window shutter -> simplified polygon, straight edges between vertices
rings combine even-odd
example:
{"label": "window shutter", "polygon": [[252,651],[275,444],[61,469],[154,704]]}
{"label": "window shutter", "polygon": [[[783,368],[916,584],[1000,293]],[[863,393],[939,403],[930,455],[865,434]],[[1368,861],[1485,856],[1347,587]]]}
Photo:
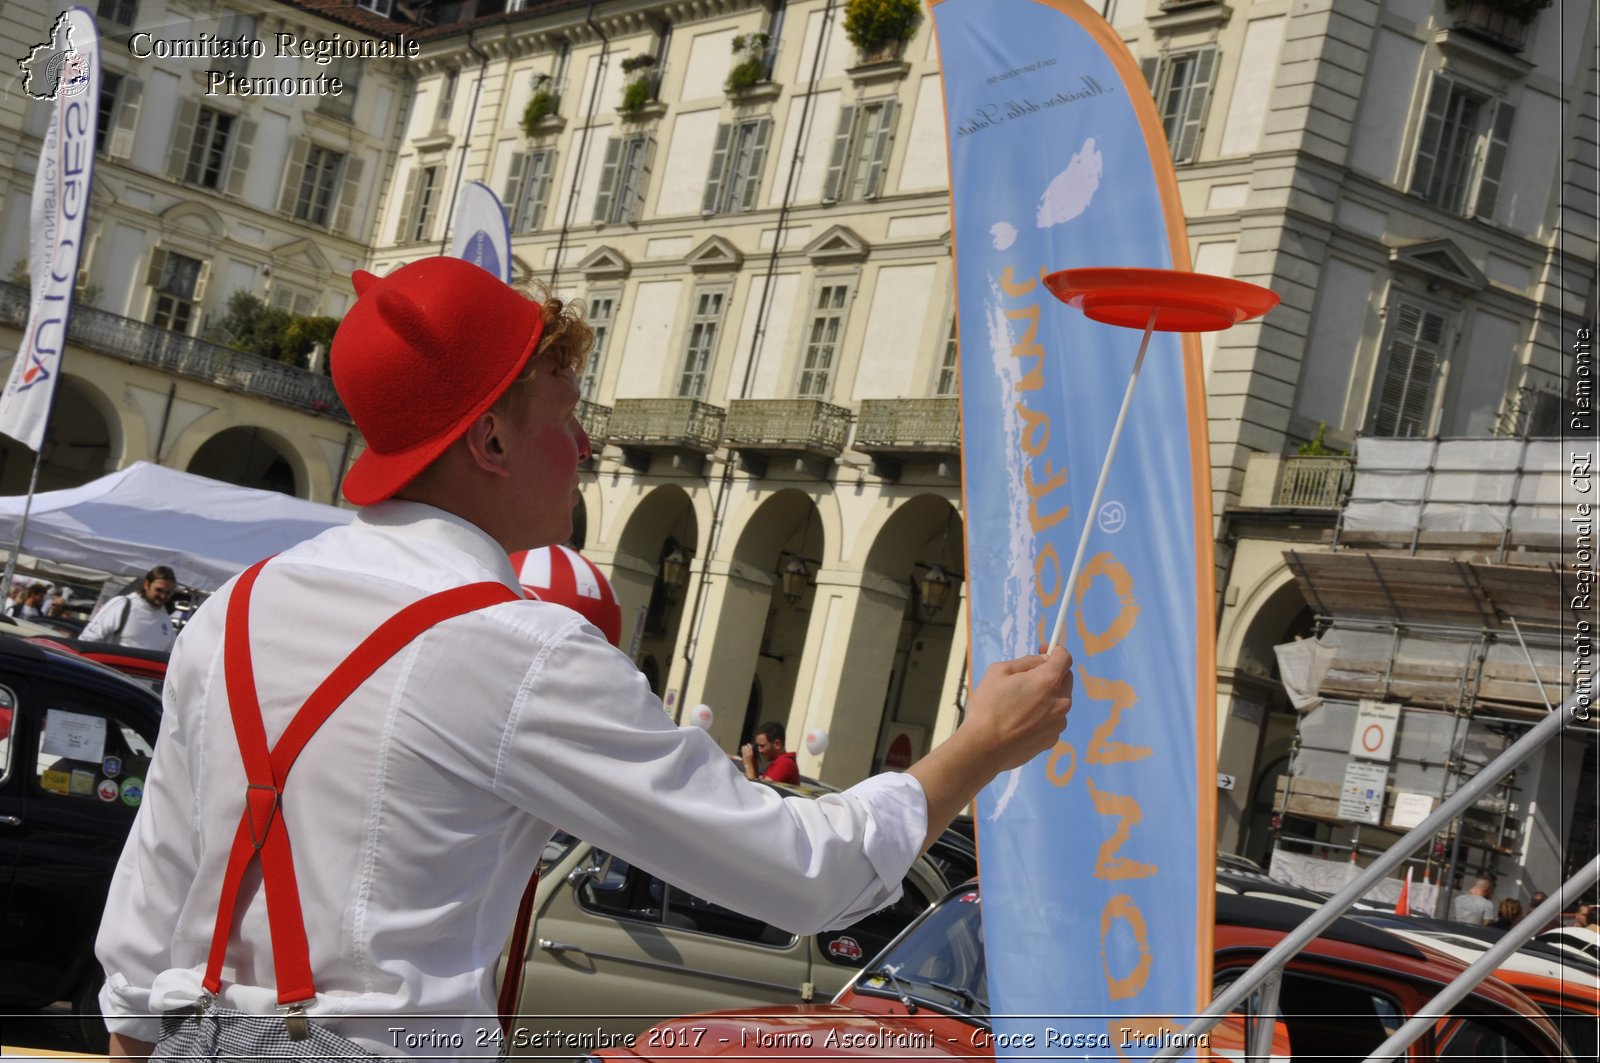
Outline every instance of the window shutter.
{"label": "window shutter", "polygon": [[347,236],[356,235],[351,231],[354,218],[354,212],[364,166],[364,160],[351,156],[345,156],[341,186],[333,219],[332,231]]}
{"label": "window shutter", "polygon": [[643,219],[645,212],[645,199],[649,186],[653,165],[656,143],[652,134],[644,137],[638,165],[635,169],[636,178],[631,201],[629,205],[630,212],[629,221],[636,223]]}
{"label": "window shutter", "polygon": [[191,299],[198,304],[204,297],[211,268],[210,260],[201,260],[199,266]]}
{"label": "window shutter", "polygon": [[754,210],[763,172],[765,155],[768,148],[773,123],[771,118],[763,118],[756,125],[747,170],[743,178],[743,187],[737,207],[742,211]]}
{"label": "window shutter", "polygon": [[1387,437],[1407,437],[1425,434],[1429,426],[1433,392],[1446,323],[1441,315],[1403,303],[1398,306],[1379,398],[1374,434]]}
{"label": "window shutter", "polygon": [[1157,56],[1140,59],[1140,66],[1141,72],[1153,96],[1156,88],[1156,81],[1159,74],[1160,58]]}
{"label": "window shutter", "polygon": [[526,179],[529,184],[527,199],[525,229],[529,231],[538,229],[541,224],[554,171],[555,149],[551,148],[533,153],[528,168]]}
{"label": "window shutter", "polygon": [[1192,162],[1198,155],[1199,139],[1203,124],[1215,67],[1216,48],[1207,48],[1197,53],[1193,67],[1194,73],[1189,90],[1174,162]]}
{"label": "window shutter", "polygon": [[1490,124],[1481,176],[1479,182],[1477,197],[1473,213],[1475,217],[1493,221],[1505,163],[1515,108],[1502,100],[1496,104]]}
{"label": "window shutter", "polygon": [[108,144],[108,156],[125,159],[129,157],[133,149],[135,132],[142,101],[142,82],[125,76],[120,87],[120,99]]}
{"label": "window shutter", "polygon": [[605,223],[611,221],[612,203],[616,199],[618,174],[618,161],[621,155],[623,140],[617,137],[610,137],[607,141],[593,217],[594,222]]}
{"label": "window shutter", "polygon": [[302,138],[295,141],[292,147],[281,188],[278,206],[278,213],[293,216],[300,187],[304,174],[309,148],[309,142]]}
{"label": "window shutter", "polygon": [[167,175],[175,181],[182,180],[194,138],[196,124],[200,105],[192,99],[181,100],[174,126],[167,164]]}
{"label": "window shutter", "polygon": [[168,254],[166,250],[157,248],[152,254],[145,282],[147,286],[159,289]]}
{"label": "window shutter", "polygon": [[716,134],[713,152],[701,209],[703,214],[712,214],[720,212],[722,190],[726,181],[731,177],[737,180],[737,174],[729,174],[729,144],[736,126],[732,123],[719,123]]}
{"label": "window shutter", "polygon": [[825,182],[824,201],[831,202],[838,200],[843,190],[844,174],[850,146],[859,108],[855,105],[846,105],[841,110],[839,124],[835,139]]}
{"label": "window shutter", "polygon": [[893,100],[886,100],[879,110],[872,144],[863,144],[862,151],[870,150],[870,161],[863,191],[864,198],[876,198],[882,189],[894,135],[897,103]]}
{"label": "window shutter", "polygon": [[1438,158],[1438,153],[1443,134],[1444,123],[1452,85],[1446,78],[1436,74],[1432,81],[1421,132],[1419,136],[1410,192],[1429,197]]}
{"label": "window shutter", "polygon": [[249,169],[257,123],[247,119],[241,119],[234,142],[232,157],[225,187],[226,194],[236,197],[242,197],[244,184]]}
{"label": "window shutter", "polygon": [[415,206],[420,168],[414,166],[408,174],[396,226],[395,241],[401,243],[410,242],[409,231]]}
{"label": "window shutter", "polygon": [[522,194],[530,152],[517,152],[512,155],[510,170],[505,188],[504,201],[510,212],[513,232],[522,232],[527,230],[524,219],[524,208]]}

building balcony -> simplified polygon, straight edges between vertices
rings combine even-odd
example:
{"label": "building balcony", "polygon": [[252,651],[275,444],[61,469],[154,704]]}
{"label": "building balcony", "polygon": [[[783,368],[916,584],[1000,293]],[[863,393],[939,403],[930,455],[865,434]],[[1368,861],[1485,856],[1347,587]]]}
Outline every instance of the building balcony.
{"label": "building balcony", "polygon": [[[68,340],[84,348],[285,405],[352,423],[329,377],[86,306],[74,307],[67,332]],[[24,329],[29,305],[29,289],[0,282],[0,323]]]}
{"label": "building balcony", "polygon": [[849,431],[850,411],[846,408],[811,399],[776,400],[733,400],[730,404],[727,422],[726,441],[729,448],[739,453],[743,464],[758,475],[764,475],[770,458],[795,459],[797,470],[821,477],[829,464],[842,453]]}
{"label": "building balcony", "polygon": [[929,460],[952,466],[951,459],[959,456],[961,447],[961,425],[959,400],[953,397],[925,399],[875,399],[862,401],[852,448],[872,456],[876,474],[898,480],[902,463],[909,460]]}
{"label": "building balcony", "polygon": [[1519,53],[1525,46],[1525,38],[1529,24],[1528,20],[1505,10],[1502,5],[1482,0],[1468,0],[1452,7],[1455,13],[1453,29],[1483,41],[1508,52]]}
{"label": "building balcony", "polygon": [[1353,472],[1352,459],[1346,456],[1297,456],[1283,459],[1280,476],[1273,504],[1280,507],[1323,509],[1338,509],[1349,491]]}
{"label": "building balcony", "polygon": [[703,468],[704,459],[720,445],[727,411],[719,407],[692,399],[622,399],[615,402],[603,433],[594,437],[623,448],[625,465],[641,470],[648,469],[654,455],[660,453],[672,455],[676,465],[687,465],[697,472]]}
{"label": "building balcony", "polygon": [[591,442],[592,455],[585,467],[593,468],[600,450],[604,448],[613,408],[585,400],[580,399],[576,413],[579,423]]}

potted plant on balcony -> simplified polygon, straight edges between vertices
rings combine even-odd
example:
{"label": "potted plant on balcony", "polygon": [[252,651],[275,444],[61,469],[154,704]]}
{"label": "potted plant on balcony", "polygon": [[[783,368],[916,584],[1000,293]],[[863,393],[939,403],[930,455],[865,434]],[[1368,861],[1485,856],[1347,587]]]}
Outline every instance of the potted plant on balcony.
{"label": "potted plant on balcony", "polygon": [[897,58],[905,42],[914,35],[923,18],[922,9],[918,0],[847,0],[844,26],[847,37],[860,52],[864,61]]}
{"label": "potted plant on balcony", "polygon": [[548,118],[556,113],[560,102],[559,94],[555,91],[553,77],[548,74],[536,74],[533,79],[533,93],[524,111],[521,122],[521,127],[525,135],[531,138],[537,135],[540,126]]}
{"label": "potted plant on balcony", "polygon": [[728,95],[736,96],[766,79],[765,55],[770,43],[770,36],[764,32],[734,36],[732,43],[732,49],[735,56],[740,56],[728,73],[725,83],[725,90]]}
{"label": "potted plant on balcony", "polygon": [[619,65],[628,78],[618,110],[624,119],[631,121],[640,117],[653,98],[652,72],[656,64],[656,58],[648,53],[627,57]]}

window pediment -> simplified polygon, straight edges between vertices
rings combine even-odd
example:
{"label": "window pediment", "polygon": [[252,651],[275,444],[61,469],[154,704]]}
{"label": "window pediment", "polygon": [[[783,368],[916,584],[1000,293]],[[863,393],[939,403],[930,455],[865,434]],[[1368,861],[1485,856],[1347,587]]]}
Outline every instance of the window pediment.
{"label": "window pediment", "polygon": [[696,273],[736,270],[742,266],[744,256],[731,242],[721,236],[712,236],[693,249],[685,258],[686,265]]}
{"label": "window pediment", "polygon": [[594,280],[626,277],[631,271],[631,261],[619,251],[609,246],[601,246],[584,258],[578,265],[578,269],[590,280]]}
{"label": "window pediment", "polygon": [[1403,267],[1426,276],[1433,282],[1438,282],[1464,292],[1482,290],[1488,286],[1487,278],[1455,244],[1448,240],[1434,240],[1391,249],[1390,260],[1396,267]]}
{"label": "window pediment", "polygon": [[863,260],[870,251],[870,245],[850,228],[836,224],[805,246],[805,254],[816,263],[853,262]]}

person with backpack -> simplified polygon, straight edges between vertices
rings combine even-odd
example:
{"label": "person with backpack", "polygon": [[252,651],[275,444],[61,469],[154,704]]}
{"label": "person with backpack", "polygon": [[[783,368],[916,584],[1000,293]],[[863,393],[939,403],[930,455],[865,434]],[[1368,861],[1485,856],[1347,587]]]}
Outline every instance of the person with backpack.
{"label": "person with backpack", "polygon": [[112,597],[104,603],[84,628],[80,636],[83,641],[101,642],[167,652],[172,649],[176,635],[167,606],[178,585],[173,569],[165,565],[158,565],[147,571],[138,590]]}

